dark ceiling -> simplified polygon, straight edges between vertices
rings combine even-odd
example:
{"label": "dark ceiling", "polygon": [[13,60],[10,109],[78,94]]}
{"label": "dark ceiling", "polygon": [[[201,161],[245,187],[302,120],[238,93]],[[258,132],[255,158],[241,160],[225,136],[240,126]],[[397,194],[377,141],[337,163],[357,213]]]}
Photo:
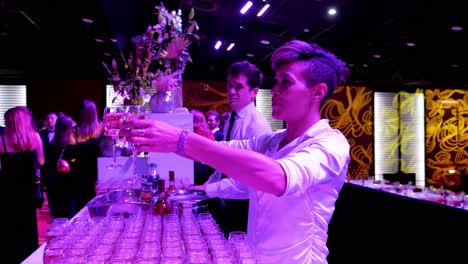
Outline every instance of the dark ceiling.
{"label": "dark ceiling", "polygon": [[[189,48],[194,62],[186,66],[185,79],[223,79],[228,65],[234,61],[247,59],[257,65],[265,72],[267,77],[272,75],[269,68],[271,51],[294,37],[317,43],[331,50],[348,63],[351,73],[349,82],[354,84],[423,86],[468,87],[467,54],[467,27],[465,9],[461,0],[430,1],[426,0],[266,0],[271,6],[262,18],[257,18],[256,13],[263,0],[252,0],[254,7],[243,16],[239,11],[245,0],[177,0],[163,2],[169,10],[181,8],[185,19],[191,6],[195,8],[195,19],[200,27],[200,43]],[[120,50],[127,51],[132,36],[142,34],[148,25],[155,23],[154,6],[160,1],[136,0],[92,0],[66,1],[0,0],[0,78],[96,78],[105,78],[100,61],[109,62],[113,57],[120,58]],[[226,44],[216,52],[213,47],[217,39],[237,43],[231,51],[226,51]],[[334,17],[327,16],[328,7],[335,7],[339,13]],[[94,18],[94,23],[90,24],[82,21],[84,17]],[[261,44],[260,40],[268,40],[270,44]],[[459,31],[451,30],[455,26],[462,27]],[[105,42],[95,42],[97,37]]]}

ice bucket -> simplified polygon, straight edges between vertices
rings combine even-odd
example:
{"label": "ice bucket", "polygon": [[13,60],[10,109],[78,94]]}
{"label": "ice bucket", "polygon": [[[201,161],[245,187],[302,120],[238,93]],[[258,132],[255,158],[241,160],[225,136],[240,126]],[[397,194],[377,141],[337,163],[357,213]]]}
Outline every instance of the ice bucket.
{"label": "ice bucket", "polygon": [[147,212],[151,204],[143,203],[139,202],[140,190],[134,189],[121,189],[117,190],[114,190],[104,194],[97,196],[87,203],[88,211],[91,218],[95,217],[116,216],[121,216],[127,218],[133,215],[137,216],[143,214]]}
{"label": "ice bucket", "polygon": [[191,215],[197,217],[199,213],[203,213],[208,212],[208,208],[207,201],[210,197],[208,197],[204,191],[198,190],[177,190],[170,192],[168,199],[172,213],[179,215],[179,217],[183,215]]}

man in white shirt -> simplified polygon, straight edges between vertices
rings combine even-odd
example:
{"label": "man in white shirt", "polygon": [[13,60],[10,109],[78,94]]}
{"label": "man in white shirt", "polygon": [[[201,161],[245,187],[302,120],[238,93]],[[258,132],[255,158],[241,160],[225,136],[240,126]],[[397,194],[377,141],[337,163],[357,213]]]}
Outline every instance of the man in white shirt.
{"label": "man in white shirt", "polygon": [[[227,72],[227,91],[229,104],[233,110],[229,120],[224,126],[223,132],[225,141],[248,139],[272,132],[271,126],[266,119],[256,108],[254,103],[255,99],[263,80],[263,75],[257,67],[247,61],[242,61],[231,64]],[[248,209],[249,205],[248,200],[225,199],[213,214],[224,231],[226,238],[231,231],[247,231]],[[229,175],[224,175],[217,170],[208,180],[207,183],[215,182]]]}
{"label": "man in white shirt", "polygon": [[156,120],[131,120],[129,125],[133,127],[129,141],[137,145],[139,151],[170,152],[203,162],[225,173],[230,177],[211,184],[189,187],[193,189],[205,190],[210,197],[236,198],[250,198],[247,239],[255,246],[257,257],[260,263],[267,264],[292,263],[296,264],[327,263],[328,250],[327,245],[329,224],[335,209],[335,203],[346,178],[350,156],[350,146],[346,138],[339,130],[331,128],[327,119],[321,119],[320,108],[340,83],[344,82],[347,74],[345,63],[328,51],[314,44],[293,40],[274,51],[272,58],[272,67],[275,73],[275,84],[272,89],[272,116],[278,120],[285,120],[287,129],[245,140],[235,140],[217,143],[193,133]]}

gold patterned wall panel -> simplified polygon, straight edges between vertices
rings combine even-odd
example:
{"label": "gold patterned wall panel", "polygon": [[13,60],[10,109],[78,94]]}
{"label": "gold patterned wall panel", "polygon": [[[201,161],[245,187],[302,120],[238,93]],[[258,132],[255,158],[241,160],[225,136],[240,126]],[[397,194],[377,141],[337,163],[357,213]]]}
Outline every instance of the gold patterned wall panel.
{"label": "gold patterned wall panel", "polygon": [[[459,89],[429,89],[425,91],[426,95],[426,163],[427,169],[426,176],[429,184],[439,185],[443,184],[447,187],[456,187],[461,184],[461,175],[468,175],[468,91]],[[454,171],[448,171],[454,169]]]}
{"label": "gold patterned wall panel", "polygon": [[372,105],[373,93],[369,88],[361,86],[342,86],[337,88],[331,98],[322,106],[322,117],[330,120],[330,125],[339,130],[345,135],[349,142],[351,147],[350,151],[351,159],[348,170],[348,178],[359,178],[369,176],[369,172],[373,172],[373,145],[372,141],[373,135],[373,124]]}
{"label": "gold patterned wall panel", "polygon": [[205,112],[211,109],[216,110],[220,113],[229,112],[232,110],[228,104],[226,88],[226,81],[220,80],[209,81],[203,80],[184,80],[183,85],[184,106],[190,110],[195,109]]}

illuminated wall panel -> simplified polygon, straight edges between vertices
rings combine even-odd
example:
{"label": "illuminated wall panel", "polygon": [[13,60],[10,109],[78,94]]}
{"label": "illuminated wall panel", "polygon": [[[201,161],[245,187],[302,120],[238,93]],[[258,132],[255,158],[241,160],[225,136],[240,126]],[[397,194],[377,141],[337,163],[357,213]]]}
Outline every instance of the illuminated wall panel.
{"label": "illuminated wall panel", "polygon": [[374,96],[374,120],[375,162],[375,171],[376,179],[382,179],[384,173],[395,173],[399,171],[416,174],[416,185],[424,187],[425,181],[424,129],[424,96],[421,92],[411,93],[404,92],[394,93],[386,93],[376,92]]}
{"label": "illuminated wall panel", "polygon": [[401,170],[408,173],[416,173],[416,186],[425,186],[425,152],[424,143],[425,139],[424,116],[424,94],[420,93],[410,93],[400,94],[400,136]]}
{"label": "illuminated wall panel", "polygon": [[263,114],[263,115],[267,120],[271,126],[273,131],[284,128],[283,123],[283,121],[274,119],[272,116],[272,105],[271,98],[272,98],[271,94],[271,90],[260,89],[257,95],[256,100],[256,107],[259,112]]}
{"label": "illuminated wall panel", "polygon": [[383,179],[383,173],[395,173],[399,168],[398,159],[399,155],[398,138],[399,123],[398,112],[398,106],[393,104],[397,95],[394,93],[388,93],[376,92],[374,95],[374,126],[375,166],[375,179]]}
{"label": "illuminated wall panel", "polygon": [[26,85],[0,85],[0,126],[5,126],[4,121],[4,114],[7,110],[16,106],[26,106],[27,102],[26,97],[27,99],[26,92]]}

